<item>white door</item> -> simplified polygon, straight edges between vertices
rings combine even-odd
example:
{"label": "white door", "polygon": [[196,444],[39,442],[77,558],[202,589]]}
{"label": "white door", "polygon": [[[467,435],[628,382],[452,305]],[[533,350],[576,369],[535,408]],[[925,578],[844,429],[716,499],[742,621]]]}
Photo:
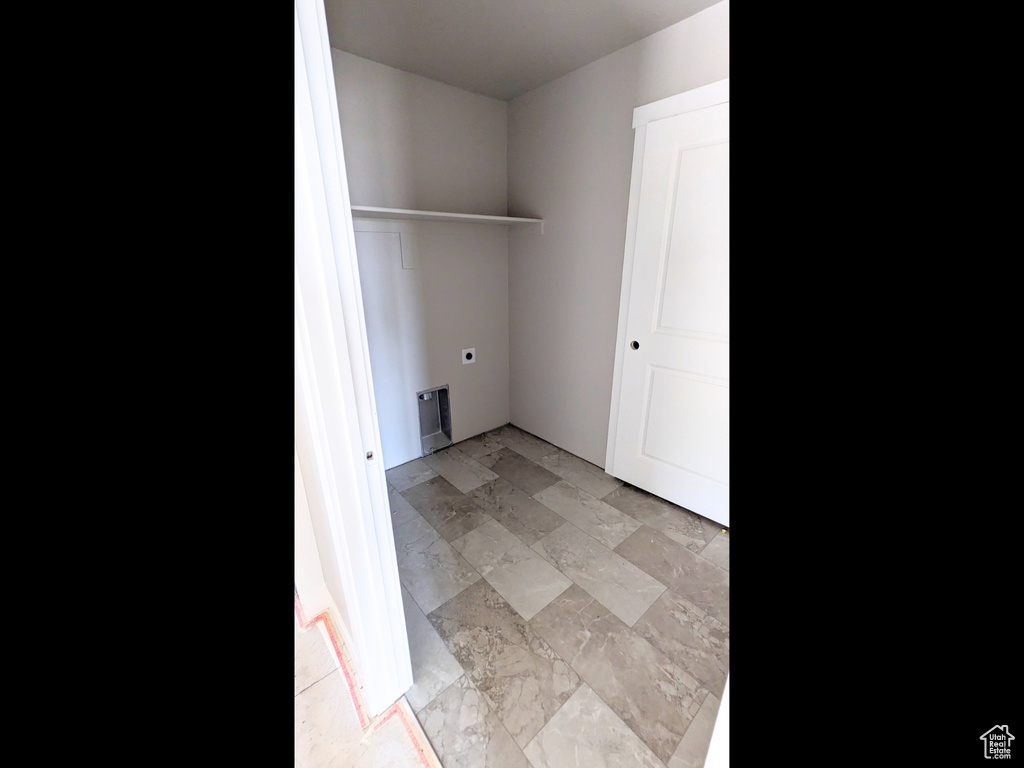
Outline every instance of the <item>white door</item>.
{"label": "white door", "polygon": [[728,527],[729,517],[729,101],[648,122],[641,156],[639,140],[633,162],[642,161],[631,268],[623,281],[624,332],[619,339],[617,423],[610,425],[611,474]]}

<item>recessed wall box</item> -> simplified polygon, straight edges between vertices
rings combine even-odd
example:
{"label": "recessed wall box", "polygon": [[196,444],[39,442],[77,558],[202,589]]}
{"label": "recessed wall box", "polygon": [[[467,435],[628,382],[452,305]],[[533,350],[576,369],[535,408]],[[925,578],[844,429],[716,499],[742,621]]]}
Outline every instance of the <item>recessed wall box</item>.
{"label": "recessed wall box", "polygon": [[451,419],[449,393],[448,384],[440,387],[422,391],[417,394],[422,455],[428,455],[448,446],[452,445],[451,432]]}

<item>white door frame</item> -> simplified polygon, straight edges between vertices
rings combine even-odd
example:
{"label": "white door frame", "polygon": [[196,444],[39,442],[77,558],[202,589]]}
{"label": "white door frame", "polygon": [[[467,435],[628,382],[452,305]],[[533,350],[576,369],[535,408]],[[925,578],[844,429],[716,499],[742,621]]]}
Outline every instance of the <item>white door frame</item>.
{"label": "white door frame", "polygon": [[724,103],[729,101],[729,79],[728,78],[636,108],[633,112],[634,146],[628,207],[626,234],[614,363],[605,469],[608,474],[616,476],[614,462],[621,390],[622,371],[627,345],[627,323],[633,270],[637,223],[640,199],[640,190],[647,124],[654,121]]}
{"label": "white door frame", "polygon": [[[304,495],[315,546],[305,536],[302,557],[318,557],[326,590],[317,590],[314,567],[296,567],[296,579],[307,583],[310,596],[326,592],[333,603],[333,623],[340,627],[363,688],[363,697],[372,716],[384,711],[412,685],[411,666],[373,389],[338,111],[324,7],[321,0],[295,0],[295,451],[298,460],[296,530],[306,529],[298,500]],[[307,613],[314,614],[321,606],[308,604]]]}

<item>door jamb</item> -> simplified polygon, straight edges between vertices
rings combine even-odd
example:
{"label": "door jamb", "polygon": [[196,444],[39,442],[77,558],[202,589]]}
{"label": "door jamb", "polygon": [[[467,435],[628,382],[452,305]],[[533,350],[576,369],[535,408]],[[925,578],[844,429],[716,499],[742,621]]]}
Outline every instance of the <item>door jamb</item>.
{"label": "door jamb", "polygon": [[322,572],[333,602],[346,610],[349,621],[334,622],[347,630],[353,642],[349,652],[358,670],[371,716],[384,711],[412,685],[412,673],[369,358],[340,125],[324,6],[320,0],[295,0],[295,98],[296,208],[295,223],[296,453],[313,524]]}

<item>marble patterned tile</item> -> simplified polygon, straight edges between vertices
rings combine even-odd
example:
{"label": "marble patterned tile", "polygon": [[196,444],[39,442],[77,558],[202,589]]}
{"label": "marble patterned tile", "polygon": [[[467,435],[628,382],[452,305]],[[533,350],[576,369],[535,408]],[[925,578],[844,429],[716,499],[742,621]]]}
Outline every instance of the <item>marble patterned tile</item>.
{"label": "marble patterned tile", "polygon": [[400,493],[411,506],[449,542],[464,534],[490,519],[488,515],[477,505],[474,499],[468,497],[443,477],[433,477]]}
{"label": "marble patterned tile", "polygon": [[579,586],[602,603],[627,625],[632,626],[665,590],[665,585],[569,523],[534,543],[533,549]]}
{"label": "marble patterned tile", "polygon": [[394,467],[385,471],[386,481],[398,491],[402,491],[431,478],[436,477],[437,473],[424,463],[422,459],[416,459],[404,464]]}
{"label": "marble patterned tile", "polygon": [[403,603],[413,676],[413,686],[404,694],[413,712],[418,712],[464,673],[461,667],[406,589],[402,587]]}
{"label": "marble patterned tile", "polygon": [[454,446],[464,454],[473,459],[477,459],[483,456],[494,452],[503,448],[502,444],[489,434],[485,433],[463,441]]}
{"label": "marble patterned tile", "polygon": [[584,490],[563,480],[535,494],[533,498],[546,506],[609,548],[615,547],[642,525],[638,521],[603,502]]}
{"label": "marble patterned tile", "polygon": [[482,525],[452,542],[452,546],[476,569],[489,566],[500,560],[501,556],[517,544],[522,544],[521,540],[492,518]]}
{"label": "marble patterned tile", "polygon": [[723,690],[729,667],[729,627],[690,602],[667,589],[634,626],[634,630],[686,671],[713,694],[720,696]]}
{"label": "marble patterned tile", "polygon": [[556,446],[550,444],[510,424],[488,434],[500,443],[530,460],[537,461],[543,457],[558,450]]}
{"label": "marble patterned tile", "polygon": [[469,495],[476,500],[479,507],[530,546],[541,538],[564,524],[564,519],[503,478],[499,479],[473,490]]}
{"label": "marble patterned tile", "polygon": [[452,546],[483,575],[484,579],[527,621],[573,583],[515,536],[493,519],[469,533],[452,542]]}
{"label": "marble patterned tile", "polygon": [[488,703],[520,749],[526,745],[578,687],[580,678],[493,587],[481,579],[427,615],[429,620],[474,684],[487,699]]}
{"label": "marble patterned tile", "polygon": [[542,457],[537,462],[545,468],[597,498],[601,498],[617,488],[623,485],[622,481],[607,474],[603,469],[561,449],[556,449],[556,451]]}
{"label": "marble patterned tile", "polygon": [[577,690],[525,748],[524,752],[534,768],[664,768],[664,764],[585,682]]}
{"label": "marble patterned tile", "polygon": [[400,580],[424,613],[428,613],[480,579],[481,575],[464,560],[438,532],[420,517],[395,529],[396,550]]}
{"label": "marble patterned tile", "polygon": [[729,573],[711,562],[694,553],[687,547],[661,533],[643,526],[616,547],[614,551],[658,580],[679,595],[725,624],[729,624]]}
{"label": "marble patterned tile", "polygon": [[394,487],[388,484],[388,495],[391,512],[393,529],[420,516],[419,514]]}
{"label": "marble patterned tile", "polygon": [[721,530],[721,526],[682,507],[633,486],[624,485],[605,496],[602,500],[651,528],[682,544],[695,553],[699,553]]}
{"label": "marble patterned tile", "polygon": [[497,478],[496,474],[487,469],[454,446],[424,457],[423,462],[463,493],[467,493],[477,487]]}
{"label": "marble patterned tile", "polygon": [[535,616],[530,624],[629,727],[663,762],[670,758],[708,693],[694,678],[668,658],[581,588],[575,584]]}
{"label": "marble patterned tile", "polygon": [[727,531],[718,533],[704,549],[700,553],[702,557],[709,560],[725,570],[729,571],[729,533]]}
{"label": "marble patterned tile", "polygon": [[393,526],[393,530],[397,555],[400,561],[404,551],[423,551],[438,538],[440,538],[440,534],[417,512],[414,517],[410,516],[409,520],[400,525]]}
{"label": "marble patterned tile", "polygon": [[295,625],[295,641],[294,650],[295,672],[295,694],[299,693],[325,677],[339,666],[336,658],[321,636],[318,622],[308,629],[301,629],[296,618]]}
{"label": "marble patterned tile", "polygon": [[529,768],[528,761],[491,708],[486,698],[473,684],[464,674],[416,715],[424,732],[445,768]]}
{"label": "marble patterned tile", "polygon": [[705,699],[701,707],[687,731],[668,763],[668,768],[703,768],[711,740],[715,723],[721,702],[719,697],[709,694]]}
{"label": "marble patterned tile", "polygon": [[513,485],[523,491],[530,496],[559,481],[559,477],[541,466],[535,462],[508,448],[504,447],[500,450],[482,457],[477,461],[483,466],[509,481]]}

